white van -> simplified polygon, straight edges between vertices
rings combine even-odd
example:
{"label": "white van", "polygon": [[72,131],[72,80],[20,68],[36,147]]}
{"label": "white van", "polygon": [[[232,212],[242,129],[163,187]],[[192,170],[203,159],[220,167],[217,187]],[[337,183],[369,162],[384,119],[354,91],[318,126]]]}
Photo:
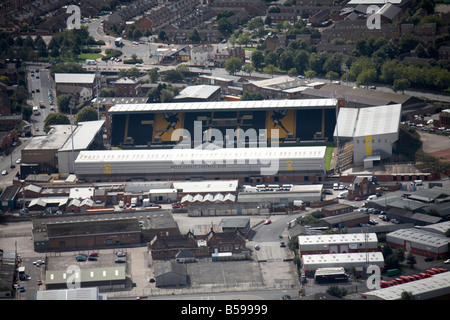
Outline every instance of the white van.
{"label": "white van", "polygon": [[90,59],[86,59],[86,64],[89,65],[95,65],[98,63],[94,60]]}
{"label": "white van", "polygon": [[368,197],[369,202],[370,201],[373,200],[377,200],[377,196],[376,195],[372,195]]}
{"label": "white van", "polygon": [[348,191],[344,191],[344,192],[339,193],[338,197],[339,199],[343,199],[347,197],[348,195]]}
{"label": "white van", "polygon": [[333,190],[338,190],[339,188],[339,184],[338,183],[334,183],[333,186]]}

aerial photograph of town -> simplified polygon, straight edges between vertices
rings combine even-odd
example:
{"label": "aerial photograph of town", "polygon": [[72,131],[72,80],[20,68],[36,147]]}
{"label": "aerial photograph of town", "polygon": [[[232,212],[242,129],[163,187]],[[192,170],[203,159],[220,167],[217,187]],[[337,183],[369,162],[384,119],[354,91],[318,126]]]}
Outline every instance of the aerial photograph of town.
{"label": "aerial photograph of town", "polygon": [[168,314],[197,318],[250,317],[278,318],[269,301],[296,309],[302,307],[302,301],[450,300],[450,0],[1,0],[0,13],[0,301],[89,300],[146,300],[155,305],[172,301],[177,305]]}

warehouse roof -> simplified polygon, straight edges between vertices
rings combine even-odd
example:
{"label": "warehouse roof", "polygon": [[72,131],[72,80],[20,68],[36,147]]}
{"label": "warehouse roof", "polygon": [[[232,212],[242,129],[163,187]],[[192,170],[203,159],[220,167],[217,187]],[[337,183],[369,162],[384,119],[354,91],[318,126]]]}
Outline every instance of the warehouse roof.
{"label": "warehouse roof", "polygon": [[378,241],[377,237],[375,233],[355,233],[351,234],[341,234],[319,235],[307,235],[298,237],[299,241],[298,242],[300,246],[302,245],[327,243],[331,244],[336,243],[342,244],[349,243],[356,243],[373,242],[377,243]]}
{"label": "warehouse roof", "polygon": [[353,263],[363,263],[367,262],[371,263],[384,262],[383,254],[380,252],[365,252],[363,253],[348,253],[326,254],[321,254],[303,255],[302,257],[304,265],[319,264],[328,264],[333,265],[340,266],[340,264]]}
{"label": "warehouse roof", "polygon": [[[79,122],[76,127],[73,128],[73,150],[84,150],[88,148],[105,123],[105,120],[99,120],[97,121],[93,121]],[[72,150],[72,139],[67,139],[66,143],[61,147],[60,151],[67,151]],[[70,133],[70,126],[67,127]]]}
{"label": "warehouse roof", "polygon": [[[93,268],[79,269],[78,274],[81,284],[82,282],[105,281],[124,280],[126,276],[125,273],[125,266],[113,266],[115,267]],[[45,281],[47,285],[63,283],[67,283],[67,278],[74,273],[70,273],[65,269],[61,270],[52,270],[46,271],[46,276]]]}
{"label": "warehouse roof", "polygon": [[361,108],[341,108],[339,112],[337,124],[334,133],[334,137],[338,133],[340,137],[363,137],[372,135],[376,135],[394,133],[398,133],[402,106],[399,104],[382,106]]}
{"label": "warehouse roof", "polygon": [[56,84],[61,83],[71,83],[94,84],[95,74],[91,73],[55,73],[55,82]]}
{"label": "warehouse roof", "polygon": [[173,181],[173,189],[181,189],[183,193],[205,193],[236,192],[239,182],[238,180],[206,180],[202,181]]}
{"label": "warehouse roof", "polygon": [[197,85],[195,86],[189,86],[182,90],[178,95],[174,97],[174,100],[184,99],[188,98],[203,99],[207,99],[213,94],[217,91],[220,90],[220,86],[206,85]]}
{"label": "warehouse roof", "polygon": [[212,110],[216,111],[221,110],[225,111],[236,110],[262,110],[285,109],[312,108],[328,107],[333,108],[337,105],[337,99],[288,99],[286,100],[271,100],[237,101],[206,102],[194,103],[190,102],[180,103],[159,103],[137,104],[118,104],[110,108],[108,112],[111,114],[118,113],[152,112],[183,111],[201,111]]}
{"label": "warehouse roof", "polygon": [[450,272],[442,272],[434,275],[428,278],[397,285],[372,291],[364,293],[364,296],[372,296],[379,299],[386,300],[402,300],[402,292],[411,292],[414,297],[422,296],[425,299],[436,298],[442,295],[448,295],[450,284]]}
{"label": "warehouse roof", "polygon": [[399,239],[409,241],[420,244],[424,246],[436,248],[437,247],[442,247],[446,248],[450,241],[450,239],[444,235],[439,234],[428,231],[422,229],[414,228],[408,229],[400,229],[387,234],[387,238],[391,238],[390,237]]}
{"label": "warehouse roof", "polygon": [[99,293],[99,287],[91,287],[89,288],[62,289],[54,290],[40,290],[36,291],[35,300],[53,300],[51,301],[58,300],[99,300],[103,297]]}

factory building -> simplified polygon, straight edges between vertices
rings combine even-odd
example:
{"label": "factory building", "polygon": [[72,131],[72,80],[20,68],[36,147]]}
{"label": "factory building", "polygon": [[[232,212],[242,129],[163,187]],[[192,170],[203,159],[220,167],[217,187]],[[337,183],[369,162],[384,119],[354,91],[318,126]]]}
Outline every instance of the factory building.
{"label": "factory building", "polygon": [[364,252],[374,252],[378,251],[378,240],[375,233],[356,233],[352,234],[309,235],[307,235],[298,237],[299,251],[301,255],[320,254],[353,253]]}

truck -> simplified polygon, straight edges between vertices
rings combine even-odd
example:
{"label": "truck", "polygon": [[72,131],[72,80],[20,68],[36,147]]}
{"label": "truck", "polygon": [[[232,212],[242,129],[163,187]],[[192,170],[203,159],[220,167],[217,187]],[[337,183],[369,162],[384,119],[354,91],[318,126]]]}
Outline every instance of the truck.
{"label": "truck", "polygon": [[121,37],[117,38],[115,40],[115,46],[117,47],[121,47],[123,46],[123,42]]}
{"label": "truck", "polygon": [[319,268],[316,270],[314,278],[316,283],[328,283],[343,282],[347,282],[348,280],[348,274],[346,274],[344,268],[342,267],[331,267],[329,268]]}

